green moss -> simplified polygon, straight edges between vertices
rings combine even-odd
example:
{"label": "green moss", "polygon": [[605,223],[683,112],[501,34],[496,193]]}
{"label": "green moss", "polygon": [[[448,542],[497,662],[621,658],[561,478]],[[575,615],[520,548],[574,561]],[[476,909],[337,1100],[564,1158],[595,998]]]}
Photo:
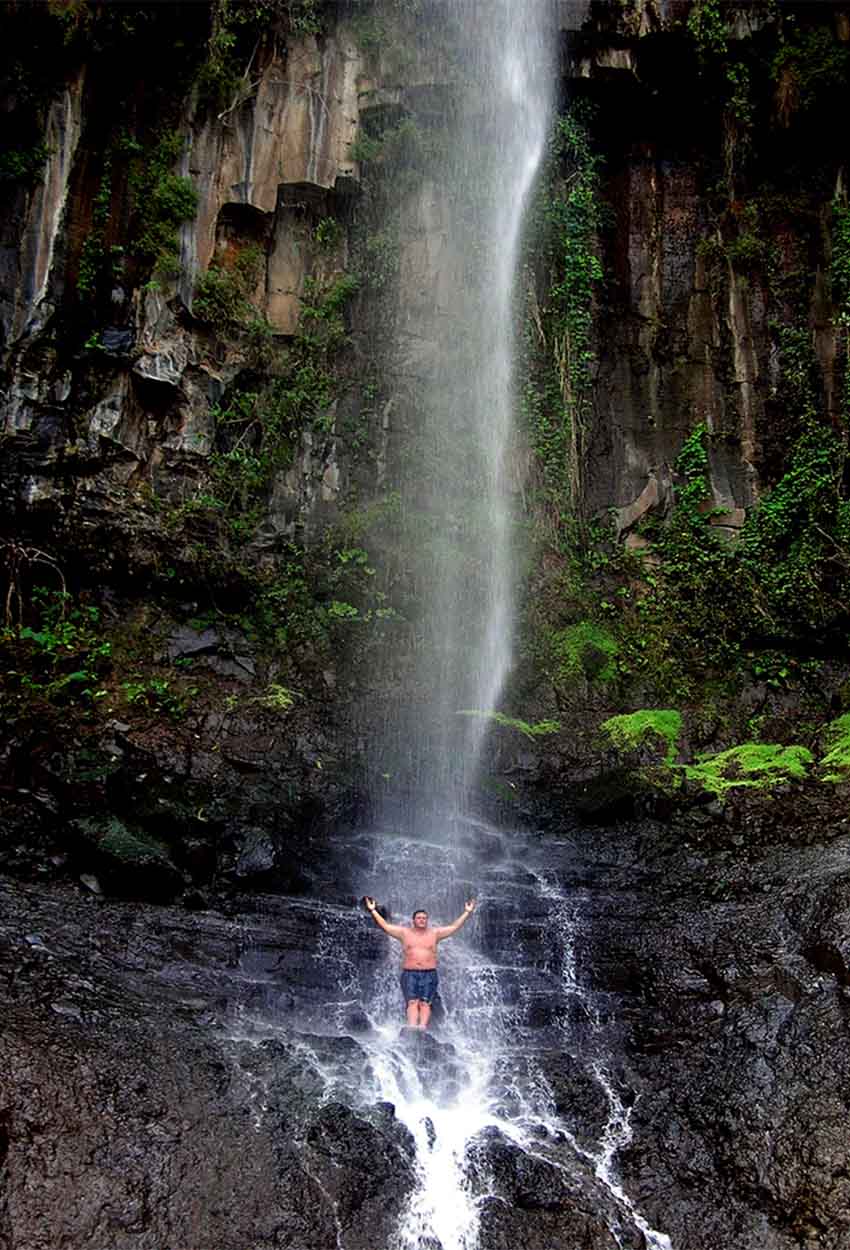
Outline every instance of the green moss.
{"label": "green moss", "polygon": [[803,780],[813,759],[811,751],[800,745],[784,746],[777,744],[745,743],[716,754],[702,754],[696,764],[684,766],[685,776],[710,793],[720,796],[732,788],[747,788],[768,789],[775,784],[793,780]]}
{"label": "green moss", "polygon": [[677,752],[682,728],[682,716],[676,709],[641,709],[635,712],[609,718],[600,727],[607,733],[616,747],[627,750],[638,748],[651,738],[656,738],[666,745],[665,754],[665,763],[672,766]]}
{"label": "green moss", "polygon": [[617,642],[607,630],[592,621],[584,620],[552,634],[551,642],[557,668],[556,679],[568,683],[580,677],[601,682],[611,682],[617,675],[616,661],[618,652]]}
{"label": "green moss", "polygon": [[91,819],[80,819],[76,824],[83,836],[95,843],[98,850],[124,865],[170,865],[170,860],[165,846],[156,840],[131,831],[117,818],[112,817],[102,823]]}
{"label": "green moss", "polygon": [[824,731],[824,742],[829,749],[821,761],[821,770],[820,779],[825,782],[842,782],[850,779],[850,713],[846,713],[829,724]]}

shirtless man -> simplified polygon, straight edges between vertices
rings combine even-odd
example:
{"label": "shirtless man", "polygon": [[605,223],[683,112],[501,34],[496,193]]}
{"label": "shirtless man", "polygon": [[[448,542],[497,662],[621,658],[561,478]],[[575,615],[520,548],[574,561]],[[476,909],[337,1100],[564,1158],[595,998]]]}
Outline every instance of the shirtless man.
{"label": "shirtless man", "polygon": [[429,927],[427,912],[419,908],[413,913],[411,926],[390,925],[378,912],[374,898],[366,897],[364,901],[375,923],[390,936],[400,941],[403,949],[402,960],[401,987],[405,999],[407,1022],[410,1027],[425,1029],[429,1023],[433,1001],[437,991],[437,943],[457,932],[469,918],[475,908],[475,900],[467,901],[462,914],[449,926]]}

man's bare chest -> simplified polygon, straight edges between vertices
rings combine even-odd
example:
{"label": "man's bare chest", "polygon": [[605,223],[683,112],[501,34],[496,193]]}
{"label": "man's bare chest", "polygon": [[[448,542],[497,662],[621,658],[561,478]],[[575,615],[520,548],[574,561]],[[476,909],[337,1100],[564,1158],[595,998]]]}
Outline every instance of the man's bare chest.
{"label": "man's bare chest", "polygon": [[426,931],[421,933],[413,930],[409,930],[404,932],[403,943],[405,952],[435,954],[437,945],[436,936],[432,931]]}

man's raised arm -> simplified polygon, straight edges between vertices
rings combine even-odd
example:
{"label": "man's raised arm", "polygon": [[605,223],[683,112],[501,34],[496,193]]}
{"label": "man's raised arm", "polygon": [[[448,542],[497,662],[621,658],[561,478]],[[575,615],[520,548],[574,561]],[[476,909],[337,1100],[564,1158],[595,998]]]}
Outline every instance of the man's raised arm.
{"label": "man's raised arm", "polygon": [[397,939],[401,939],[404,931],[402,926],[392,925],[388,923],[378,911],[374,898],[367,896],[363,899],[367,909],[370,913],[374,922],[390,936]]}
{"label": "man's raised arm", "polygon": [[476,904],[476,900],[469,900],[465,905],[463,913],[451,924],[447,926],[437,927],[435,931],[437,941],[441,940],[454,934],[464,925],[471,915],[475,908]]}

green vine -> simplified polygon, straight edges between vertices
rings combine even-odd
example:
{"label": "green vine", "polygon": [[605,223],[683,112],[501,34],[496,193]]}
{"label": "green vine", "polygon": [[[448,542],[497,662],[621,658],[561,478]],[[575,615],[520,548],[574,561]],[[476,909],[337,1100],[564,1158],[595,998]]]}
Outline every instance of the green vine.
{"label": "green vine", "polygon": [[575,519],[580,514],[586,442],[592,407],[593,334],[594,298],[603,275],[595,244],[602,217],[599,196],[600,158],[592,152],[586,112],[578,107],[557,121],[536,210],[535,238],[541,238],[554,277],[542,300],[531,290],[527,339],[528,376],[523,405],[548,498],[559,511],[565,507]]}
{"label": "green vine", "polygon": [[102,173],[97,193],[94,199],[91,228],[83,243],[79,260],[77,282],[77,293],[85,299],[93,299],[98,280],[104,268],[106,260],[105,245],[104,241],[110,217],[112,194],[112,156],[108,153],[105,159]]}

